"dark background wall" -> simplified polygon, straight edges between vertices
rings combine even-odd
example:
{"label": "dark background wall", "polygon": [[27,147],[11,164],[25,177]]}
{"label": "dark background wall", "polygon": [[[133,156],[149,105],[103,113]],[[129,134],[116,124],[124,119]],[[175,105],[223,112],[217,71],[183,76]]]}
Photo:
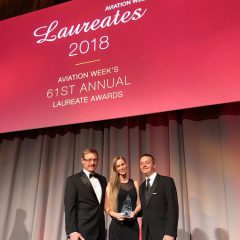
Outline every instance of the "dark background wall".
{"label": "dark background wall", "polygon": [[0,0],[0,20],[8,19],[9,18],[23,14],[38,10],[44,8],[48,7],[65,2],[70,1],[68,0]]}

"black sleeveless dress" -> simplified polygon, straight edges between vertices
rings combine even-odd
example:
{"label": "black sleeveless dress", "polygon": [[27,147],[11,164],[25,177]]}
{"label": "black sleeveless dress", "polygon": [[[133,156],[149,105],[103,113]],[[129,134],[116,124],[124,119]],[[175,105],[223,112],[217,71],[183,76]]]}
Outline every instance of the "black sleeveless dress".
{"label": "black sleeveless dress", "polygon": [[[139,240],[139,227],[138,222],[136,218],[130,220],[118,221],[118,220],[114,218],[113,217],[109,227],[109,240]],[[118,212],[121,212],[122,207],[124,202],[128,195],[130,197],[132,205],[132,209],[133,211],[136,207],[137,195],[136,189],[134,183],[132,179],[129,179],[128,183],[121,183],[121,184],[118,196]]]}

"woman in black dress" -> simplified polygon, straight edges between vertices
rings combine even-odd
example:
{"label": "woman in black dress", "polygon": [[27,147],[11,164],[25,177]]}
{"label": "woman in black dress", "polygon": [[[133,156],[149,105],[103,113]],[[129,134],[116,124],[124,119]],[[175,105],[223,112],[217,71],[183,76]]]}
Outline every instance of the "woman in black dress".
{"label": "woman in black dress", "polygon": [[139,240],[139,227],[137,219],[137,214],[141,209],[139,194],[139,187],[137,181],[132,180],[127,177],[127,166],[125,158],[121,156],[118,156],[113,159],[110,180],[107,186],[106,192],[105,211],[110,215],[112,219],[109,228],[109,240]]}

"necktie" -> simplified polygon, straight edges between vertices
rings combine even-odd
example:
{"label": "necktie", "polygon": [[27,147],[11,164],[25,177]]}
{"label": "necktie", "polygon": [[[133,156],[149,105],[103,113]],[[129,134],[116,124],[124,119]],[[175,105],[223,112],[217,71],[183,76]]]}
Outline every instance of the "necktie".
{"label": "necktie", "polygon": [[150,187],[151,189],[150,182],[150,178],[147,178],[146,181],[147,182],[146,187],[146,199],[148,200],[150,193],[149,195],[150,191]]}

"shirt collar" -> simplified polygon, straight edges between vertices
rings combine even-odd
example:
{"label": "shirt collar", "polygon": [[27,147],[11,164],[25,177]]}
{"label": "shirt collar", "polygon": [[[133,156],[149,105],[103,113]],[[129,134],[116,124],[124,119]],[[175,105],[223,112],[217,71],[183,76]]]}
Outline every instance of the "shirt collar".
{"label": "shirt collar", "polygon": [[85,169],[83,169],[83,171],[86,175],[89,179],[90,172]]}
{"label": "shirt collar", "polygon": [[153,173],[148,177],[145,179],[149,178],[150,180],[150,185],[152,185],[156,177],[157,173],[155,172]]}

